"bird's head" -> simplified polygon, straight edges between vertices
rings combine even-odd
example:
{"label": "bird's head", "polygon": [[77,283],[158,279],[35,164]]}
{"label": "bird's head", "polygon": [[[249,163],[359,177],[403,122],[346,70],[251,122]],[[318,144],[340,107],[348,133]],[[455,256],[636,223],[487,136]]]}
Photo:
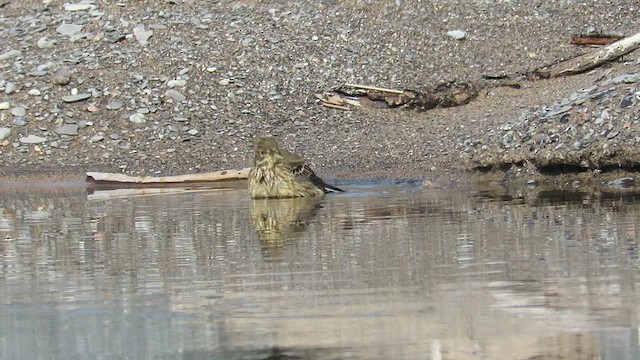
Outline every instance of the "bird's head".
{"label": "bird's head", "polygon": [[279,151],[279,147],[277,143],[274,138],[270,137],[262,137],[256,140],[255,147],[255,159],[256,163],[260,163],[266,159],[273,158]]}

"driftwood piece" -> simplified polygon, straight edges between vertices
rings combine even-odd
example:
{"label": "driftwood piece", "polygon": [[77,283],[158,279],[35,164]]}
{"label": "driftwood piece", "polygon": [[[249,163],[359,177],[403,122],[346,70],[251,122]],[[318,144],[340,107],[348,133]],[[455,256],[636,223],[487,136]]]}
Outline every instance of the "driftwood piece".
{"label": "driftwood piece", "polygon": [[[340,110],[349,111],[351,110],[348,105],[349,105],[351,100],[341,97],[331,93],[324,94],[315,94],[315,97],[320,101],[320,105],[331,108]],[[351,103],[352,106],[356,104]]]}
{"label": "driftwood piece", "polygon": [[245,168],[240,170],[227,170],[214,172],[173,176],[159,177],[145,176],[137,177],[123,174],[92,172],[87,172],[86,175],[88,181],[98,184],[103,183],[108,183],[112,184],[117,183],[138,185],[159,184],[157,185],[166,184],[203,183],[230,180],[246,179],[251,168]]}
{"label": "driftwood piece", "polygon": [[[467,104],[477,97],[481,90],[487,87],[506,86],[514,88],[520,88],[519,79],[552,78],[567,75],[574,75],[588,70],[627,54],[640,47],[640,33],[621,39],[596,50],[552,65],[545,66],[531,72],[512,74],[483,75],[484,80],[480,82],[452,82],[440,84],[430,88],[424,88],[417,90],[401,90],[347,83],[330,92],[316,95],[321,105],[330,108],[342,110],[351,110],[351,106],[359,106],[381,108],[403,108],[424,111],[436,108],[442,108],[459,106]],[[595,34],[591,37],[580,36],[573,39],[574,43],[588,44],[601,42],[605,43],[618,34]]]}
{"label": "driftwood piece", "polygon": [[533,73],[542,78],[552,78],[567,75],[577,74],[596,67],[606,62],[610,61],[627,54],[640,47],[640,32],[632,36],[627,37],[589,53],[585,54],[548,66],[538,69]]}
{"label": "driftwood piece", "polygon": [[322,106],[342,110],[350,110],[350,105],[380,108],[397,108],[402,107],[422,111],[440,107],[450,107],[463,105],[468,103],[478,95],[479,91],[477,84],[452,82],[440,84],[430,89],[412,90],[399,90],[353,84],[344,84],[333,92],[322,94],[315,94]]}

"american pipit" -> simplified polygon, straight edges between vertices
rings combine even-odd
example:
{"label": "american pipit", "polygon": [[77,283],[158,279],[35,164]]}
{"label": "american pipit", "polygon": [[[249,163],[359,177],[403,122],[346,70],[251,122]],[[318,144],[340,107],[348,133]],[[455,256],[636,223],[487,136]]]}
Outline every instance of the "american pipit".
{"label": "american pipit", "polygon": [[342,192],[343,190],[327,184],[315,174],[305,162],[303,158],[284,149],[281,149],[275,139],[270,137],[262,137],[257,140],[255,146],[255,156],[254,163],[249,175],[249,190],[252,198],[279,198],[319,196],[331,191]]}

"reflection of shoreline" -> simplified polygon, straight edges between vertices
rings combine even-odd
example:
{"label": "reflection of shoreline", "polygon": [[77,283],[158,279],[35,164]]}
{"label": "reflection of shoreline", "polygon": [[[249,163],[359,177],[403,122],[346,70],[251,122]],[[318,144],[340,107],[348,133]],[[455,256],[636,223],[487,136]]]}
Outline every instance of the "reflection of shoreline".
{"label": "reflection of shoreline", "polygon": [[67,194],[81,194],[87,192],[87,185],[84,180],[70,179],[66,179],[57,181],[48,179],[48,180],[37,179],[24,180],[18,178],[14,179],[4,179],[0,180],[0,195],[5,196],[13,196],[28,195],[33,193],[37,193],[60,196]]}
{"label": "reflection of shoreline", "polygon": [[[230,295],[222,299],[216,308],[223,309],[226,315],[225,330],[232,333],[251,334],[259,323],[269,327],[269,338],[253,340],[251,346],[264,347],[275,344],[286,348],[331,347],[350,349],[357,359],[499,359],[503,360],[536,359],[601,359],[600,355],[605,342],[592,332],[557,326],[563,323],[562,314],[548,313],[545,317],[533,319],[491,309],[492,299],[483,284],[475,283],[444,284],[429,288],[394,288],[359,290],[298,290],[293,284],[281,291],[256,291]],[[248,346],[242,338],[230,339],[235,347]]]}

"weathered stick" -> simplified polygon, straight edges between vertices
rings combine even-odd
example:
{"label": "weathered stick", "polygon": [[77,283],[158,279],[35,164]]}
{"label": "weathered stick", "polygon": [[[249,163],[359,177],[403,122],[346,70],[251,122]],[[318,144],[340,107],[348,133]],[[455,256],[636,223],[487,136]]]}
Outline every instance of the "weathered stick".
{"label": "weathered stick", "polygon": [[596,45],[600,46],[604,45],[608,45],[620,40],[620,37],[615,38],[613,37],[607,37],[585,36],[576,36],[571,39],[571,44],[578,45]]}
{"label": "weathered stick", "polygon": [[391,93],[398,94],[402,94],[406,91],[400,90],[390,89],[371,86],[362,85],[346,83],[342,86],[346,87],[357,88],[355,89],[371,90],[375,91]]}
{"label": "weathered stick", "polygon": [[87,179],[98,183],[103,182],[118,183],[141,184],[163,184],[178,183],[201,182],[208,182],[226,180],[246,179],[251,168],[245,168],[240,170],[227,170],[215,172],[161,177],[144,176],[138,177],[130,176],[123,174],[92,172],[86,172]]}
{"label": "weathered stick", "polygon": [[552,78],[565,75],[577,74],[596,67],[608,61],[612,60],[629,53],[634,50],[640,47],[640,33],[625,38],[603,47],[593,52],[581,55],[577,57],[552,65],[538,69],[535,73],[544,78]]}

